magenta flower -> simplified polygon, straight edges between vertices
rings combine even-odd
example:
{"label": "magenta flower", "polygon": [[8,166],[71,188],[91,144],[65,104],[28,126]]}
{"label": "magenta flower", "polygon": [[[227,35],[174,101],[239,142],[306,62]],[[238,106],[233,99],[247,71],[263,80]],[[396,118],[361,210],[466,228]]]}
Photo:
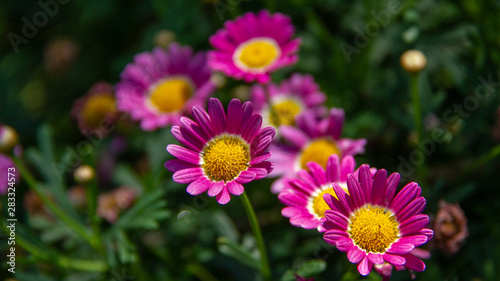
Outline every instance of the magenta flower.
{"label": "magenta flower", "polygon": [[[270,84],[265,90],[263,85],[254,85],[251,89],[251,98],[256,112],[260,113],[263,117],[263,124],[277,128],[281,125],[286,125],[295,126],[295,119],[307,110],[313,110],[319,113],[327,113],[323,105],[326,99],[326,95],[320,91],[319,86],[315,83],[314,78],[310,75],[304,75],[296,73],[291,76],[288,80],[284,80],[280,85]],[[270,104],[267,102],[265,91],[269,91]],[[272,109],[275,115],[270,114]]]}
{"label": "magenta flower", "polygon": [[325,216],[325,211],[330,209],[324,200],[323,195],[327,193],[337,197],[333,189],[334,182],[347,191],[347,184],[346,186],[347,175],[353,173],[355,168],[355,162],[353,156],[346,156],[340,165],[338,156],[334,154],[330,156],[325,169],[317,163],[313,162],[309,162],[307,166],[310,171],[302,170],[298,172],[298,179],[284,180],[284,186],[277,198],[288,207],[282,208],[282,215],[289,218],[292,225],[308,229],[316,228],[321,232],[325,231],[321,223]]}
{"label": "magenta flower", "polygon": [[325,168],[329,157],[333,154],[337,154],[341,158],[348,155],[354,155],[364,152],[364,147],[366,144],[366,139],[354,139],[340,138],[344,121],[344,112],[342,109],[332,108],[326,118],[322,119],[318,119],[315,113],[310,111],[304,113],[296,119],[297,127],[287,126],[280,126],[279,132],[283,140],[288,144],[273,144],[270,149],[273,153],[270,161],[274,163],[275,169],[269,176],[280,176],[281,178],[275,181],[271,187],[272,193],[279,193],[283,185],[283,181],[287,178],[293,178],[302,169],[307,169],[306,163],[311,162],[315,162]]}
{"label": "magenta flower", "polygon": [[[0,154],[0,172],[1,170],[0,177],[0,195],[6,194],[8,190],[8,188],[12,186],[16,186],[19,182],[20,180],[19,173],[18,169],[11,158],[1,153]],[[9,181],[9,178],[15,178],[14,182],[13,180]],[[9,177],[9,173],[13,174],[14,176]]]}
{"label": "magenta flower", "polygon": [[174,172],[173,178],[177,183],[188,184],[187,192],[192,195],[197,195],[207,191],[209,196],[216,196],[217,201],[221,204],[227,204],[230,200],[230,194],[238,196],[244,192],[243,184],[266,177],[272,170],[274,166],[267,159],[271,156],[271,152],[265,152],[275,135],[275,130],[271,127],[261,129],[262,117],[257,114],[253,114],[253,107],[251,102],[246,102],[242,105],[239,100],[233,99],[229,104],[226,114],[220,100],[211,97],[208,102],[208,113],[198,106],[193,107],[192,112],[194,121],[185,117],[181,117],[182,126],[173,126],[171,131],[174,136],[183,146],[173,144],[167,145],[167,151],[177,158],[166,162],[165,166],[169,171]]}
{"label": "magenta flower", "polygon": [[214,85],[210,81],[211,72],[206,63],[206,56],[201,51],[193,55],[190,47],[183,47],[173,42],[167,50],[158,47],[151,52],[145,52],[138,54],[134,57],[134,62],[127,65],[121,75],[121,80],[116,87],[117,105],[120,110],[130,113],[132,119],[141,121],[141,128],[148,131],[173,125],[181,124],[179,120],[183,114],[187,114],[194,105],[203,105],[214,89]]}
{"label": "magenta flower", "polygon": [[80,131],[85,135],[95,134],[96,133],[101,135],[102,137],[110,133],[110,127],[116,119],[118,115],[114,93],[113,85],[106,82],[98,82],[92,86],[88,92],[81,98],[77,99],[74,103],[71,113],[73,117],[77,120]]}
{"label": "magenta flower", "polygon": [[224,29],[219,30],[209,38],[210,44],[216,49],[208,54],[210,67],[214,70],[220,71],[236,79],[242,79],[246,82],[251,82],[256,81],[260,83],[267,83],[270,78],[269,73],[285,66],[295,63],[298,59],[297,53],[300,45],[300,39],[291,40],[294,33],[294,28],[289,17],[280,13],[271,14],[266,10],[262,10],[257,14],[249,12],[242,16],[238,17],[233,21],[227,21],[224,25]]}
{"label": "magenta flower", "polygon": [[326,219],[323,223],[323,227],[327,230],[324,235],[324,240],[328,243],[335,246],[342,252],[347,252],[347,258],[352,263],[358,264],[358,270],[361,275],[365,276],[370,273],[374,265],[381,265],[386,262],[395,266],[402,266],[414,271],[425,271],[425,263],[410,252],[417,247],[426,243],[433,235],[433,230],[424,227],[429,223],[429,217],[422,212],[426,204],[425,198],[420,196],[422,191],[416,182],[408,183],[396,196],[396,189],[401,177],[398,173],[391,174],[388,179],[386,170],[380,169],[372,178],[369,165],[361,165],[358,178],[351,174],[347,178],[348,193],[339,184],[333,184],[333,188],[338,200],[330,194],[325,194],[324,198],[330,209],[325,212]]}

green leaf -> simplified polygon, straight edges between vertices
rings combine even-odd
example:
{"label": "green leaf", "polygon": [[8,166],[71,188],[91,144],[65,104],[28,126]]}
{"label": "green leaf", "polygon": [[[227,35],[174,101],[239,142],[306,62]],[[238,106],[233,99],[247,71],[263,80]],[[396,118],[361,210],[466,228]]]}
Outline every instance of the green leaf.
{"label": "green leaf", "polygon": [[158,228],[160,220],[167,218],[171,214],[166,209],[166,201],[162,199],[165,191],[158,189],[153,192],[148,194],[143,194],[132,208],[122,214],[112,229],[154,229]]}
{"label": "green leaf", "polygon": [[250,251],[229,238],[227,237],[219,237],[217,240],[218,248],[221,253],[226,256],[233,258],[243,264],[251,268],[258,270],[260,269],[260,264],[258,260],[253,256]]}
{"label": "green leaf", "polygon": [[302,262],[298,265],[290,269],[285,272],[282,278],[283,281],[292,281],[296,280],[295,275],[307,278],[317,275],[323,272],[326,268],[326,261],[319,259],[309,259],[311,260],[306,260]]}

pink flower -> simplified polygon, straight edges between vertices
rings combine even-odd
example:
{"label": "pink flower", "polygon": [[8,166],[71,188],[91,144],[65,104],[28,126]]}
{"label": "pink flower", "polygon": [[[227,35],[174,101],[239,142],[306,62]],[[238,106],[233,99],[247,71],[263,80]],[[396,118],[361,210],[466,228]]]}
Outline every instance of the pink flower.
{"label": "pink flower", "polygon": [[330,194],[325,194],[324,198],[330,209],[325,212],[326,219],[323,223],[323,227],[327,230],[324,234],[324,240],[328,243],[335,246],[342,252],[347,252],[347,258],[352,263],[358,264],[358,270],[363,277],[370,273],[374,265],[381,265],[387,262],[395,266],[401,266],[414,271],[425,271],[425,263],[410,252],[415,248],[426,243],[433,235],[433,230],[424,227],[429,223],[429,217],[422,212],[426,204],[425,198],[420,196],[421,190],[417,183],[413,182],[408,184],[396,195],[396,189],[401,176],[397,173],[393,173],[388,179],[386,170],[380,169],[372,178],[369,165],[361,165],[357,179],[353,174],[347,176],[347,192],[337,184],[332,185],[338,200]]}
{"label": "pink flower", "polygon": [[250,101],[243,104],[235,98],[229,104],[226,115],[221,102],[217,99],[210,98],[208,104],[208,113],[198,106],[193,107],[194,121],[185,117],[181,117],[182,126],[173,126],[171,131],[174,136],[183,146],[172,144],[167,146],[167,151],[177,158],[166,162],[165,166],[169,171],[174,172],[173,180],[182,184],[189,184],[186,191],[192,195],[197,195],[207,191],[209,196],[215,196],[219,204],[227,204],[230,200],[230,194],[238,196],[244,192],[243,184],[263,178],[274,168],[267,159],[271,156],[270,152],[265,152],[275,134],[275,130],[270,127],[261,129],[262,117],[257,114],[253,114],[253,107]]}
{"label": "pink flower", "polygon": [[145,52],[138,54],[134,57],[134,62],[127,65],[121,75],[121,80],[116,87],[117,105],[120,110],[130,113],[132,119],[140,121],[142,130],[149,131],[173,125],[179,125],[181,115],[189,113],[194,105],[203,105],[215,88],[210,79],[211,73],[206,63],[206,56],[201,51],[193,55],[191,47],[182,47],[176,43],[172,43],[167,50],[157,47],[151,52]]}
{"label": "pink flower", "polygon": [[267,83],[270,78],[269,73],[281,68],[295,63],[298,59],[297,53],[301,42],[299,39],[292,40],[294,28],[289,17],[280,13],[271,14],[266,10],[262,10],[257,14],[249,12],[242,16],[238,17],[233,21],[227,21],[224,25],[224,29],[218,30],[215,35],[210,36],[210,44],[216,49],[209,52],[209,65],[213,70],[220,71],[236,79],[242,79],[246,82],[251,82],[256,81],[260,83]]}
{"label": "pink flower", "polygon": [[[296,118],[308,110],[313,110],[319,113],[326,113],[326,108],[323,106],[327,96],[321,91],[311,75],[304,75],[295,73],[287,80],[282,81],[279,85],[272,84],[268,85],[266,89],[261,85],[254,85],[251,89],[251,99],[254,105],[254,110],[263,116],[263,123],[267,126],[272,126],[277,129],[280,125],[287,125],[294,126]],[[268,103],[265,92],[267,90],[269,93],[270,102]]]}
{"label": "pink flower", "polygon": [[269,175],[282,177],[273,183],[271,190],[274,193],[278,193],[283,186],[283,181],[287,178],[294,178],[300,169],[307,169],[307,163],[312,161],[320,164],[324,169],[331,154],[336,154],[341,158],[348,155],[355,155],[364,152],[364,147],[366,144],[366,139],[356,139],[340,138],[344,121],[344,112],[342,109],[332,108],[326,118],[322,119],[318,119],[316,113],[308,111],[303,114],[296,119],[297,127],[287,126],[280,126],[279,132],[283,140],[286,144],[272,144],[270,148],[273,154],[270,160],[275,166],[275,170]]}

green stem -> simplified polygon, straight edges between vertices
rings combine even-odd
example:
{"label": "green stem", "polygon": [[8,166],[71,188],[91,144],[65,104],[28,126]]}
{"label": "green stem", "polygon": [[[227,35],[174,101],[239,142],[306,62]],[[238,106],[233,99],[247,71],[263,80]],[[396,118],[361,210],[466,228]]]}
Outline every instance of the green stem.
{"label": "green stem", "polygon": [[98,246],[93,238],[84,227],[78,224],[71,218],[61,209],[58,207],[49,199],[38,185],[35,179],[31,174],[26,168],[20,159],[16,158],[15,157],[14,161],[21,174],[23,178],[34,192],[38,195],[46,207],[57,217],[63,222],[70,227],[85,240],[89,242],[93,246]]}
{"label": "green stem", "polygon": [[187,264],[186,266],[188,270],[202,281],[218,281],[218,279],[209,271],[204,267],[201,264],[192,262],[192,263]]}
{"label": "green stem", "polygon": [[422,136],[422,116],[420,99],[418,83],[418,74],[412,74],[410,80],[411,78],[411,94],[413,109],[413,113],[415,128],[417,136],[417,144],[419,144],[421,140]]}
{"label": "green stem", "polygon": [[253,208],[248,197],[244,191],[243,194],[240,196],[246,213],[250,223],[252,231],[255,237],[260,254],[261,266],[261,271],[264,281],[271,281],[271,272],[267,254],[266,248],[258,220]]}
{"label": "green stem", "polygon": [[55,253],[42,249],[41,249],[32,243],[28,242],[25,238],[19,235],[16,238],[16,244],[22,248],[30,253],[37,258],[47,262],[55,265],[61,268],[65,268],[78,270],[83,271],[104,272],[108,270],[108,266],[104,261],[98,260],[91,260],[73,259],[54,252]]}
{"label": "green stem", "polygon": [[[422,120],[422,114],[420,97],[418,83],[419,77],[418,73],[414,73],[416,74],[411,74],[410,79],[410,88],[413,110],[413,115],[416,134],[415,149],[420,149],[419,145],[420,145],[423,137]],[[422,157],[424,157],[421,165],[416,166],[416,174],[417,180],[422,187],[424,185],[425,171],[425,156],[422,152]]]}
{"label": "green stem", "polygon": [[494,147],[487,153],[482,156],[469,166],[469,168],[463,173],[462,174],[457,182],[459,182],[465,179],[468,175],[474,171],[479,167],[483,165],[496,157],[500,155],[500,144],[499,144]]}

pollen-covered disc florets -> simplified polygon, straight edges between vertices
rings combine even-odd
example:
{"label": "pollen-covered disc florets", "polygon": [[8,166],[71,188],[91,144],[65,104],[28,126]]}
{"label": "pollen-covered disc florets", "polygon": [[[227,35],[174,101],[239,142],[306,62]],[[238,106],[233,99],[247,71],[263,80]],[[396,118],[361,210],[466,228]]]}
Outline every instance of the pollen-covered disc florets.
{"label": "pollen-covered disc florets", "polygon": [[173,126],[171,132],[182,146],[173,144],[167,146],[168,151],[177,158],[166,162],[165,167],[174,173],[173,178],[177,183],[188,184],[187,192],[192,195],[197,195],[207,191],[209,196],[215,196],[220,204],[227,204],[230,200],[230,195],[241,195],[244,190],[243,184],[265,177],[273,168],[272,164],[267,160],[271,154],[265,151],[274,138],[275,132],[271,127],[261,128],[262,118],[259,114],[254,114],[252,103],[248,101],[242,105],[239,100],[234,99],[228,104],[227,115],[219,99],[210,98],[208,104],[208,113],[199,106],[193,107],[192,113],[194,120],[183,117],[181,119],[181,126]]}
{"label": "pollen-covered disc florets", "polygon": [[368,165],[362,165],[359,170],[359,175],[350,174],[347,178],[348,193],[338,186],[334,185],[334,189],[338,199],[326,193],[324,198],[330,209],[325,212],[325,220],[321,223],[325,229],[324,240],[328,243],[336,246],[339,250],[346,252],[350,262],[358,264],[358,271],[363,275],[369,275],[374,265],[380,265],[387,263],[397,266],[403,266],[414,271],[421,271],[425,270],[425,264],[413,254],[412,250],[428,241],[433,235],[433,231],[424,227],[429,223],[429,217],[422,213],[426,203],[425,199],[420,196],[421,190],[417,183],[412,182],[405,186],[397,195],[396,190],[401,175],[395,173],[387,177],[387,172],[382,169],[377,171],[373,176]]}

